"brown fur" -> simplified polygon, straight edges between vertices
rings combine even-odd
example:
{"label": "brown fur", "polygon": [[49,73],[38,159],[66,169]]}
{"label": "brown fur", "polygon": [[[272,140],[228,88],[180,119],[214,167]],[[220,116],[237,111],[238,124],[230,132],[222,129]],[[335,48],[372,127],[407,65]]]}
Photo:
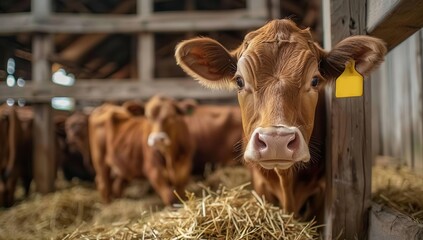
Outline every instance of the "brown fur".
{"label": "brown fur", "polygon": [[203,172],[206,164],[210,164],[214,167],[228,165],[234,165],[240,162],[239,159],[242,154],[241,144],[242,136],[242,130],[241,115],[239,107],[235,106],[200,105],[193,107],[193,113],[183,117],[189,128],[190,136],[194,139],[196,146],[193,164],[194,164],[193,169],[196,174]]}
{"label": "brown fur", "polygon": [[[113,195],[118,198],[122,192],[122,186],[125,181],[129,181],[135,178],[146,177],[166,205],[178,201],[173,192],[174,190],[183,197],[183,190],[188,181],[191,169],[193,149],[191,142],[185,139],[188,134],[187,128],[176,106],[172,100],[163,98],[153,98],[146,106],[147,118],[143,116],[134,116],[125,109],[120,107],[106,104],[94,110],[90,117],[89,122],[90,141],[92,158],[96,172],[96,183],[101,195],[106,202],[110,201]],[[172,144],[168,148],[158,149],[148,146],[147,141],[149,134],[159,128],[165,131],[170,137]],[[115,179],[112,184],[112,175]]]}
{"label": "brown fur", "polygon": [[[32,123],[27,120],[24,115],[26,110],[15,107],[10,107],[4,104],[0,108],[0,207],[9,207],[13,205],[14,201],[14,195],[17,182],[19,178],[23,180],[22,181],[27,195],[32,178],[31,166],[32,164],[32,140],[31,135],[32,127]],[[22,116],[19,116],[18,111],[20,110]]]}
{"label": "brown fur", "polygon": [[[243,79],[246,85],[238,91],[238,98],[241,109],[245,136],[249,139],[255,128],[274,126],[280,124],[297,127],[308,143],[312,161],[305,165],[297,164],[286,170],[264,170],[258,165],[250,163],[253,174],[253,180],[256,191],[264,195],[269,199],[277,201],[288,211],[307,218],[320,214],[323,208],[324,184],[325,118],[324,83],[336,79],[349,59],[356,60],[356,68],[363,74],[367,74],[382,61],[386,51],[385,45],[381,40],[366,36],[355,36],[345,39],[339,43],[329,52],[325,52],[314,42],[308,29],[299,29],[291,20],[273,20],[261,28],[246,35],[242,44],[236,49],[232,51],[227,50],[214,40],[206,38],[196,38],[182,42],[177,46],[175,56],[178,64],[190,75],[206,86],[220,88],[236,88],[236,79]],[[311,86],[311,80],[315,77],[319,78],[319,85],[315,87]]]}

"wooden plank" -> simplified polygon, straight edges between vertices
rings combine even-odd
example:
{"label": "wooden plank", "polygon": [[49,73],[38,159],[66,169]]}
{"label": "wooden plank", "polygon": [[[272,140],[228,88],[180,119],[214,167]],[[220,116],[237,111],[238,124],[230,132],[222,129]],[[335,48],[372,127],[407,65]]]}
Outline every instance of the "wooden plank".
{"label": "wooden plank", "polygon": [[[34,179],[37,191],[43,193],[47,193],[54,190],[54,183],[56,174],[55,149],[53,122],[53,112],[49,103],[33,104],[34,111],[33,130],[33,140],[34,148],[33,153]],[[53,36],[46,34],[38,33],[33,37],[32,48],[33,53],[32,66],[32,72],[33,86],[36,91],[43,90],[45,84],[49,84],[51,77],[51,65],[48,59],[53,52]],[[32,0],[31,4],[34,18],[38,21],[41,21],[49,15],[51,8],[49,0]]]}
{"label": "wooden plank", "polygon": [[[368,210],[370,205],[371,175],[370,143],[368,138],[371,130],[370,117],[370,85],[368,80],[365,81],[364,97],[354,98],[337,99],[333,97],[329,105],[330,116],[329,120],[328,133],[331,137],[327,159],[327,174],[326,220],[325,239],[336,239],[339,235],[339,239],[366,239],[368,222]],[[353,34],[365,34],[365,0],[331,1],[332,45]]]}
{"label": "wooden plank", "polygon": [[372,164],[374,167],[376,157],[382,153],[382,142],[380,137],[382,133],[381,127],[381,123],[382,119],[381,118],[382,114],[381,113],[382,109],[380,103],[381,94],[383,82],[382,73],[380,66],[378,69],[371,74],[371,82],[370,80],[371,88],[371,99],[372,97],[371,106],[372,117],[371,122],[371,144],[372,142],[371,155]]}
{"label": "wooden plank", "polygon": [[[138,72],[139,80],[144,82],[148,82],[152,80],[154,76],[154,61],[155,57],[154,50],[154,37],[153,33],[139,33],[137,37],[137,63],[139,65]],[[139,4],[138,12],[138,16],[142,19],[147,20],[153,13],[153,2],[150,0],[138,0],[138,6]]]}
{"label": "wooden plank", "polygon": [[279,19],[281,16],[281,1],[279,0],[271,0],[271,5],[269,10],[270,14],[270,18],[275,19]]}
{"label": "wooden plank", "polygon": [[423,239],[423,224],[419,224],[414,221],[410,218],[387,207],[382,206],[378,204],[373,203],[370,213],[369,240],[418,240]]}
{"label": "wooden plank", "polygon": [[416,54],[417,52],[416,60],[414,64],[416,68],[416,80],[412,84],[413,93],[412,91],[412,102],[416,105],[413,108],[413,125],[414,133],[413,138],[414,154],[414,161],[413,170],[417,173],[423,174],[423,32],[421,29],[420,32],[417,36],[416,47],[417,49]]}
{"label": "wooden plank", "polygon": [[0,83],[0,101],[4,101],[8,98],[12,98],[16,99],[23,98],[30,102],[49,102],[52,97],[61,96],[72,97],[78,100],[117,100],[140,99],[146,99],[157,93],[165,94],[177,98],[193,98],[205,100],[220,99],[228,99],[236,97],[236,93],[229,91],[211,91],[206,89],[190,79],[158,79],[146,84],[141,84],[139,79],[129,81],[124,79],[118,80],[77,80],[74,86],[69,87],[57,85],[52,83],[43,85],[43,88],[36,89],[31,82],[27,82],[24,88],[14,87],[13,88],[7,87],[5,83]]}
{"label": "wooden plank", "polygon": [[151,33],[140,33],[138,36],[138,46],[137,57],[140,68],[139,66],[138,71],[138,76],[140,76],[140,81],[144,82],[148,82],[154,79],[154,74],[155,51],[154,46],[154,35]]}
{"label": "wooden plank", "polygon": [[267,10],[267,1],[248,0],[247,1],[247,6],[248,12],[250,17],[261,18],[266,18],[268,17]]}
{"label": "wooden plank", "polygon": [[378,37],[386,41],[389,49],[392,49],[417,31],[423,27],[423,1],[419,0],[369,0],[367,9],[368,11],[368,15],[367,30],[370,35]]}
{"label": "wooden plank", "polygon": [[8,22],[0,26],[0,34],[26,32],[61,33],[128,33],[151,32],[166,32],[199,31],[230,30],[257,28],[261,26],[267,21],[267,17],[251,17],[246,10],[230,10],[226,11],[207,11],[184,13],[156,13],[145,19],[132,15],[100,15],[78,14],[79,15],[60,13],[62,14],[53,14],[42,21],[34,21],[33,17],[27,14],[0,14],[0,22]]}
{"label": "wooden plank", "polygon": [[56,164],[54,152],[54,133],[53,128],[54,124],[52,119],[53,113],[49,102],[44,104],[33,104],[34,114],[33,126],[34,162],[33,166],[34,180],[36,186],[36,190],[41,193],[48,193],[54,191],[54,182],[56,175]]}
{"label": "wooden plank", "polygon": [[422,164],[423,129],[422,128],[422,101],[421,96],[422,92],[421,77],[422,66],[420,49],[421,45],[419,33],[417,33],[399,45],[389,53],[379,70],[379,74],[372,80],[378,80],[379,82],[372,81],[380,91],[380,98],[375,101],[376,109],[380,111],[380,119],[376,126],[380,126],[381,130],[377,139],[373,139],[372,143],[379,140],[382,147],[378,153],[386,156],[390,156],[396,159],[396,165],[404,164],[411,168],[416,168],[416,164]]}
{"label": "wooden plank", "polygon": [[150,17],[153,12],[153,2],[150,0],[137,0],[137,14],[142,18],[146,18]]}

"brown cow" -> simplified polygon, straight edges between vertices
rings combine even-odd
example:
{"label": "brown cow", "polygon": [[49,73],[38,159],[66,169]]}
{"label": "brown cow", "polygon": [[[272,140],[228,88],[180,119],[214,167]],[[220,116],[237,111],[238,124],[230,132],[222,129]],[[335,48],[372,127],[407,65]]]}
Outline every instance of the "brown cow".
{"label": "brown cow", "polygon": [[186,115],[184,119],[189,127],[190,136],[195,141],[196,146],[193,163],[193,173],[200,174],[204,172],[205,164],[210,164],[213,168],[226,165],[235,165],[241,161],[237,161],[242,155],[242,132],[241,113],[238,106],[201,105],[196,104],[193,100],[188,99],[180,102],[185,105],[191,113]]}
{"label": "brown cow", "polygon": [[91,162],[90,151],[88,139],[88,115],[80,112],[76,112],[71,115],[57,114],[54,116],[56,144],[57,146],[56,157],[58,165],[61,169],[64,175],[65,179],[69,180],[76,178],[86,181],[94,181],[94,171]]}
{"label": "brown cow", "polygon": [[[56,137],[57,135],[60,150],[59,157],[61,159],[60,164],[61,167],[66,179],[71,180],[74,176],[82,180],[90,181],[94,179],[94,175],[95,173],[92,165],[89,142],[88,125],[88,120],[89,116],[87,113],[78,111],[67,117],[63,116],[58,116],[55,118],[56,126]],[[132,100],[123,102],[122,107],[128,110],[133,116],[140,116],[144,114],[144,104],[139,101]]]}
{"label": "brown cow", "polygon": [[363,74],[367,74],[383,60],[386,48],[381,40],[366,36],[353,36],[345,39],[339,43],[328,53],[323,50],[314,42],[308,29],[299,29],[291,20],[273,20],[257,30],[246,35],[242,44],[235,50],[229,51],[216,41],[208,38],[197,38],[182,42],[177,46],[175,56],[179,65],[190,75],[197,79],[202,84],[210,87],[238,89],[238,100],[241,108],[244,133],[248,140],[245,146],[244,161],[252,166],[253,182],[255,190],[269,199],[278,201],[284,209],[306,218],[319,214],[319,210],[323,210],[323,204],[325,185],[324,177],[325,133],[325,121],[324,84],[335,79],[342,72],[348,60],[355,60],[357,70]]}
{"label": "brown cow", "polygon": [[22,121],[18,116],[17,109],[15,106],[10,107],[4,104],[0,108],[0,207],[9,207],[13,205],[14,201],[14,195],[17,182],[19,178],[22,179],[26,195],[28,195],[30,185],[32,178],[31,168],[32,160],[32,141],[31,136],[32,124],[26,121]]}
{"label": "brown cow", "polygon": [[93,111],[89,120],[89,130],[92,159],[96,173],[96,183],[103,199],[107,202],[111,201],[112,195],[119,197],[122,191],[122,184],[135,178],[146,177],[165,204],[169,205],[177,201],[174,190],[183,197],[183,190],[188,181],[192,165],[193,145],[191,141],[187,141],[188,130],[182,116],[184,110],[173,100],[157,96],[151,99],[145,106],[145,116],[133,116],[126,108],[105,104]]}

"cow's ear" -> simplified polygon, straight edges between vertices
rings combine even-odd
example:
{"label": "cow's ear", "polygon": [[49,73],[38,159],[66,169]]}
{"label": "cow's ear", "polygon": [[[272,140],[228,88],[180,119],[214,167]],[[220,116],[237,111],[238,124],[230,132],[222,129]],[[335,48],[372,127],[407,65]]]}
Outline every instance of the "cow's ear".
{"label": "cow's ear", "polygon": [[319,66],[319,70],[324,77],[328,79],[335,79],[344,71],[346,63],[351,60],[355,61],[356,70],[363,75],[367,75],[382,62],[387,51],[386,44],[380,39],[368,36],[351,36],[341,41],[329,52],[322,52],[321,60]]}
{"label": "cow's ear", "polygon": [[234,88],[235,86],[231,81],[236,71],[236,59],[228,50],[215,40],[208,38],[194,38],[194,39],[183,41],[176,46],[175,57],[178,65],[189,75],[204,85],[211,88]]}
{"label": "cow's ear", "polygon": [[145,105],[143,102],[135,100],[131,100],[133,101],[127,101],[122,104],[123,109],[124,108],[133,115],[136,116],[143,116],[145,113]]}
{"label": "cow's ear", "polygon": [[198,102],[194,99],[184,99],[177,103],[177,108],[179,112],[185,115],[191,115],[193,114],[195,110],[198,105]]}

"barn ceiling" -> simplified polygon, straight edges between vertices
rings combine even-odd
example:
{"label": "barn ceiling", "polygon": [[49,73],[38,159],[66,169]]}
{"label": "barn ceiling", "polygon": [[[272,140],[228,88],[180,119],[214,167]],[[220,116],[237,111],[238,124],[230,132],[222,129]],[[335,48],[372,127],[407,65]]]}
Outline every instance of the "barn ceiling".
{"label": "barn ceiling", "polygon": [[[53,67],[52,72],[62,68],[74,74],[77,79],[136,79],[138,75],[136,54],[137,48],[137,36],[129,34],[69,34],[61,33],[54,35],[54,53],[50,58]],[[155,34],[154,38],[155,44],[155,52],[154,67],[155,78],[180,77],[186,76],[174,63],[173,53],[175,45],[183,39],[197,35],[214,37],[230,48],[240,43],[246,31],[221,31],[217,32],[188,32]],[[31,79],[31,34],[20,33],[8,36],[0,36],[0,81],[5,81],[7,76],[6,67],[8,58],[13,58],[16,63],[16,77]],[[76,14],[107,14],[120,15],[136,13],[136,0],[53,0],[53,11],[57,13]],[[320,6],[320,0],[285,0],[280,2],[280,16],[290,18],[301,25],[310,27],[316,40],[321,41]],[[155,12],[164,12],[187,11],[205,11],[241,9],[246,8],[246,0],[235,0],[231,1],[219,0],[155,0],[153,8]],[[30,11],[30,0],[0,0],[0,14],[26,12]]]}

